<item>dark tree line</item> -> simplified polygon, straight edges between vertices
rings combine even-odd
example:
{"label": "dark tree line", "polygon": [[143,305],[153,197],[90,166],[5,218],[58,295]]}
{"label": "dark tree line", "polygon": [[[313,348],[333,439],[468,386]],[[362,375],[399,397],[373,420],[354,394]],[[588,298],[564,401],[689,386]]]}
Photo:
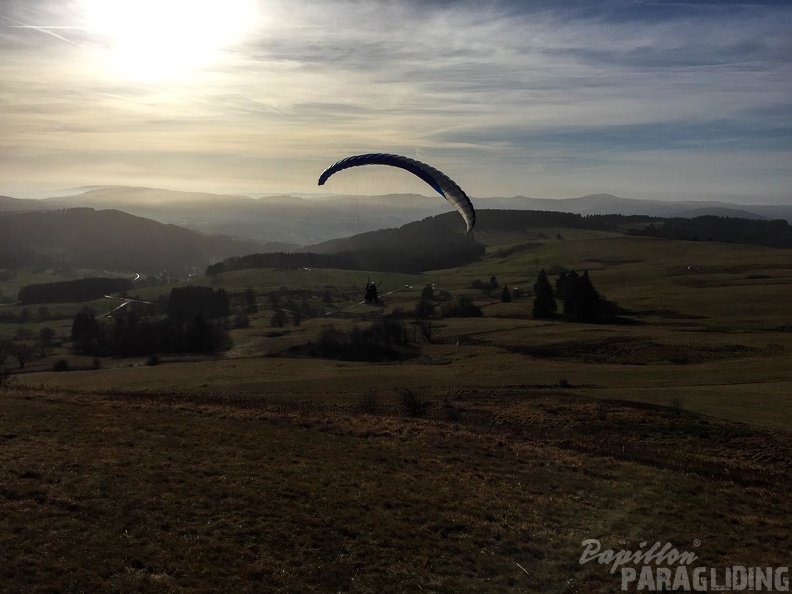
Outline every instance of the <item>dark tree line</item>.
{"label": "dark tree line", "polygon": [[83,355],[121,357],[142,356],[160,353],[176,353],[191,352],[200,353],[213,352],[230,346],[230,339],[224,325],[217,321],[209,320],[200,315],[189,321],[179,321],[167,318],[139,318],[132,313],[108,319],[98,319],[91,313],[80,313],[75,318],[71,334],[74,351]]}
{"label": "dark tree line", "polygon": [[99,298],[106,294],[130,290],[134,288],[133,282],[129,279],[117,278],[88,278],[66,281],[28,285],[21,288],[18,293],[18,300],[25,305],[45,303],[70,303],[88,301]]}
{"label": "dark tree line", "polygon": [[681,240],[700,240],[761,245],[779,247],[792,247],[792,228],[786,220],[755,220],[707,215],[693,218],[677,218],[665,219],[648,225],[642,229],[631,230],[629,234]]}
{"label": "dark tree line", "polygon": [[792,226],[785,219],[771,220],[752,219],[706,215],[690,218],[637,215],[603,214],[585,215],[547,211],[519,210],[479,210],[477,225],[489,229],[520,232],[539,227],[560,227],[622,232],[633,235],[685,240],[701,240],[762,245],[780,247],[792,247]]}
{"label": "dark tree line", "polygon": [[351,251],[332,254],[322,254],[309,252],[291,253],[260,253],[231,258],[207,267],[206,276],[212,276],[232,271],[253,268],[291,269],[310,268],[330,268],[352,270],[375,270],[386,272],[418,273],[427,270],[453,267],[467,264],[482,256],[486,248],[481,244],[466,241],[457,243],[430,246],[416,244],[404,245],[397,243],[374,247],[368,251],[356,252]]}
{"label": "dark tree line", "polygon": [[[551,211],[523,210],[503,210],[487,209],[478,211],[477,226],[493,230],[518,232],[522,233],[530,229],[555,227],[596,230],[621,231],[628,226],[632,227],[639,223],[661,222],[666,219],[654,216],[609,214],[605,215],[588,215]],[[512,250],[529,249],[533,244],[527,243],[521,246],[514,246]],[[563,236],[559,234],[555,238],[562,240]]]}
{"label": "dark tree line", "polygon": [[273,253],[257,253],[241,256],[228,258],[220,262],[208,266],[206,270],[206,276],[213,276],[231,271],[255,268],[269,268],[285,270],[305,268],[325,268],[354,269],[353,262],[343,256],[307,252],[299,253],[277,252]]}

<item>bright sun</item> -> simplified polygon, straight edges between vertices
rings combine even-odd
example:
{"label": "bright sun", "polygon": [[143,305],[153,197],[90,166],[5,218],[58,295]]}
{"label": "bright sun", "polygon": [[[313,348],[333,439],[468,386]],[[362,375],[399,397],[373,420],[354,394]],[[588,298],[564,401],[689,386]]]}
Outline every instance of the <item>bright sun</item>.
{"label": "bright sun", "polygon": [[108,65],[116,77],[146,81],[181,80],[198,70],[220,62],[224,50],[243,39],[246,32],[255,25],[257,14],[255,0],[82,0],[85,28],[102,39]]}

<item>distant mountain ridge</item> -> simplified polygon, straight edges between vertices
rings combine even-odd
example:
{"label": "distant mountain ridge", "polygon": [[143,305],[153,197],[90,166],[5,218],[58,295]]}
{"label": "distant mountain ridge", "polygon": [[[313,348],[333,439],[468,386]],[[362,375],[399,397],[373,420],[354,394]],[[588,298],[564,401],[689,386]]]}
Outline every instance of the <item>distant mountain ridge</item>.
{"label": "distant mountain ridge", "polygon": [[[0,197],[0,211],[45,210],[85,206],[98,209],[117,209],[134,215],[207,233],[305,246],[376,230],[396,227],[452,210],[451,206],[439,196],[421,196],[413,194],[395,194],[376,196],[332,196],[306,198],[289,194],[277,195],[256,194],[257,198],[235,194],[217,194],[138,187],[109,186],[99,187],[77,194],[37,200]],[[669,201],[622,198],[608,194],[594,194],[586,196],[564,199],[544,199],[521,196],[478,198],[472,199],[477,209],[539,210],[583,214],[616,214],[690,218],[703,215],[712,215],[753,219],[784,219],[792,223],[792,205],[747,205],[716,201]]]}
{"label": "distant mountain ridge", "polygon": [[89,191],[78,195],[50,198],[42,201],[45,208],[70,207],[114,208],[139,216],[207,233],[227,235],[240,238],[304,245],[378,229],[395,227],[442,212],[450,207],[441,197],[429,198],[412,195],[391,195],[370,197],[344,196],[329,196],[324,199],[309,199],[288,195],[268,195],[256,199],[245,196],[190,192],[134,187],[126,188],[108,187]]}
{"label": "distant mountain ridge", "polygon": [[45,210],[50,208],[43,200],[33,199],[23,199],[0,195],[0,212],[11,212],[30,211]]}

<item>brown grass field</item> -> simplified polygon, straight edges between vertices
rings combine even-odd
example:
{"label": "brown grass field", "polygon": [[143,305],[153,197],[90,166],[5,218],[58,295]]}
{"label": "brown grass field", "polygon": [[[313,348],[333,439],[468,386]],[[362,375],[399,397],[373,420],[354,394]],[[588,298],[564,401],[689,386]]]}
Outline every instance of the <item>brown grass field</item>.
{"label": "brown grass field", "polygon": [[[787,250],[702,242],[674,242],[545,229],[539,245],[496,258],[495,252],[526,243],[526,236],[481,235],[492,255],[468,267],[418,276],[381,275],[386,308],[412,308],[426,282],[454,294],[471,294],[486,313],[483,318],[437,320],[432,342],[421,344],[419,358],[390,364],[289,357],[286,349],[314,338],[329,323],[342,329],[377,317],[384,311],[351,301],[335,303],[329,314],[274,333],[265,308],[251,318],[251,328],[233,331],[234,349],[219,357],[162,357],[162,365],[146,366],[143,360],[104,360],[100,370],[63,350],[29,363],[0,393],[0,592],[619,592],[620,575],[595,562],[580,564],[584,539],[600,539],[604,548],[638,550],[643,542],[661,542],[697,554],[696,567],[787,566],[792,545],[792,447],[790,439],[792,261]],[[630,312],[634,324],[575,324],[531,319],[529,296],[507,304],[469,289],[472,280],[491,277],[529,292],[540,268],[587,269],[600,292]],[[225,274],[221,284],[230,290],[336,286],[357,294],[366,277],[344,271],[257,271]],[[409,417],[400,397],[408,387],[429,406],[424,418]],[[52,361],[66,356],[78,371],[52,372]]]}

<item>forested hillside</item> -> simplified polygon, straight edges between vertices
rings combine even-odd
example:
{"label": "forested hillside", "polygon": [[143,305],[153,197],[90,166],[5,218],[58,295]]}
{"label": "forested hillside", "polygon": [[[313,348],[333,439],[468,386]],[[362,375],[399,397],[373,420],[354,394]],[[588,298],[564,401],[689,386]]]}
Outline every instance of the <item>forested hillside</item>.
{"label": "forested hillside", "polygon": [[10,213],[0,214],[0,268],[47,268],[52,266],[134,271],[142,274],[155,274],[165,270],[178,274],[187,269],[202,268],[213,261],[231,256],[263,250],[265,246],[257,242],[236,240],[229,237],[205,235],[173,225],[166,225],[115,210],[94,210],[87,207],[66,210]]}
{"label": "forested hillside", "polygon": [[632,231],[637,235],[645,235],[670,239],[719,241],[717,242],[741,243],[779,247],[792,247],[792,226],[785,220],[755,220],[707,215],[691,219],[681,218],[666,219],[661,223],[648,225],[641,230]]}
{"label": "forested hillside", "polygon": [[231,270],[247,268],[281,268],[318,267],[414,273],[429,270],[462,266],[475,260],[485,253],[484,245],[476,241],[473,234],[466,234],[458,214],[448,213],[405,225],[397,229],[389,229],[357,235],[346,239],[334,240],[309,247],[299,253],[260,254],[231,258],[209,267],[206,274],[215,274]]}
{"label": "forested hillside", "polygon": [[671,239],[702,240],[760,245],[776,247],[792,247],[792,226],[783,219],[771,220],[751,219],[708,215],[689,218],[668,218],[639,215],[585,215],[547,211],[479,210],[477,228],[492,231],[505,231],[522,232],[527,229],[541,227],[554,227],[577,228],[617,232]]}

